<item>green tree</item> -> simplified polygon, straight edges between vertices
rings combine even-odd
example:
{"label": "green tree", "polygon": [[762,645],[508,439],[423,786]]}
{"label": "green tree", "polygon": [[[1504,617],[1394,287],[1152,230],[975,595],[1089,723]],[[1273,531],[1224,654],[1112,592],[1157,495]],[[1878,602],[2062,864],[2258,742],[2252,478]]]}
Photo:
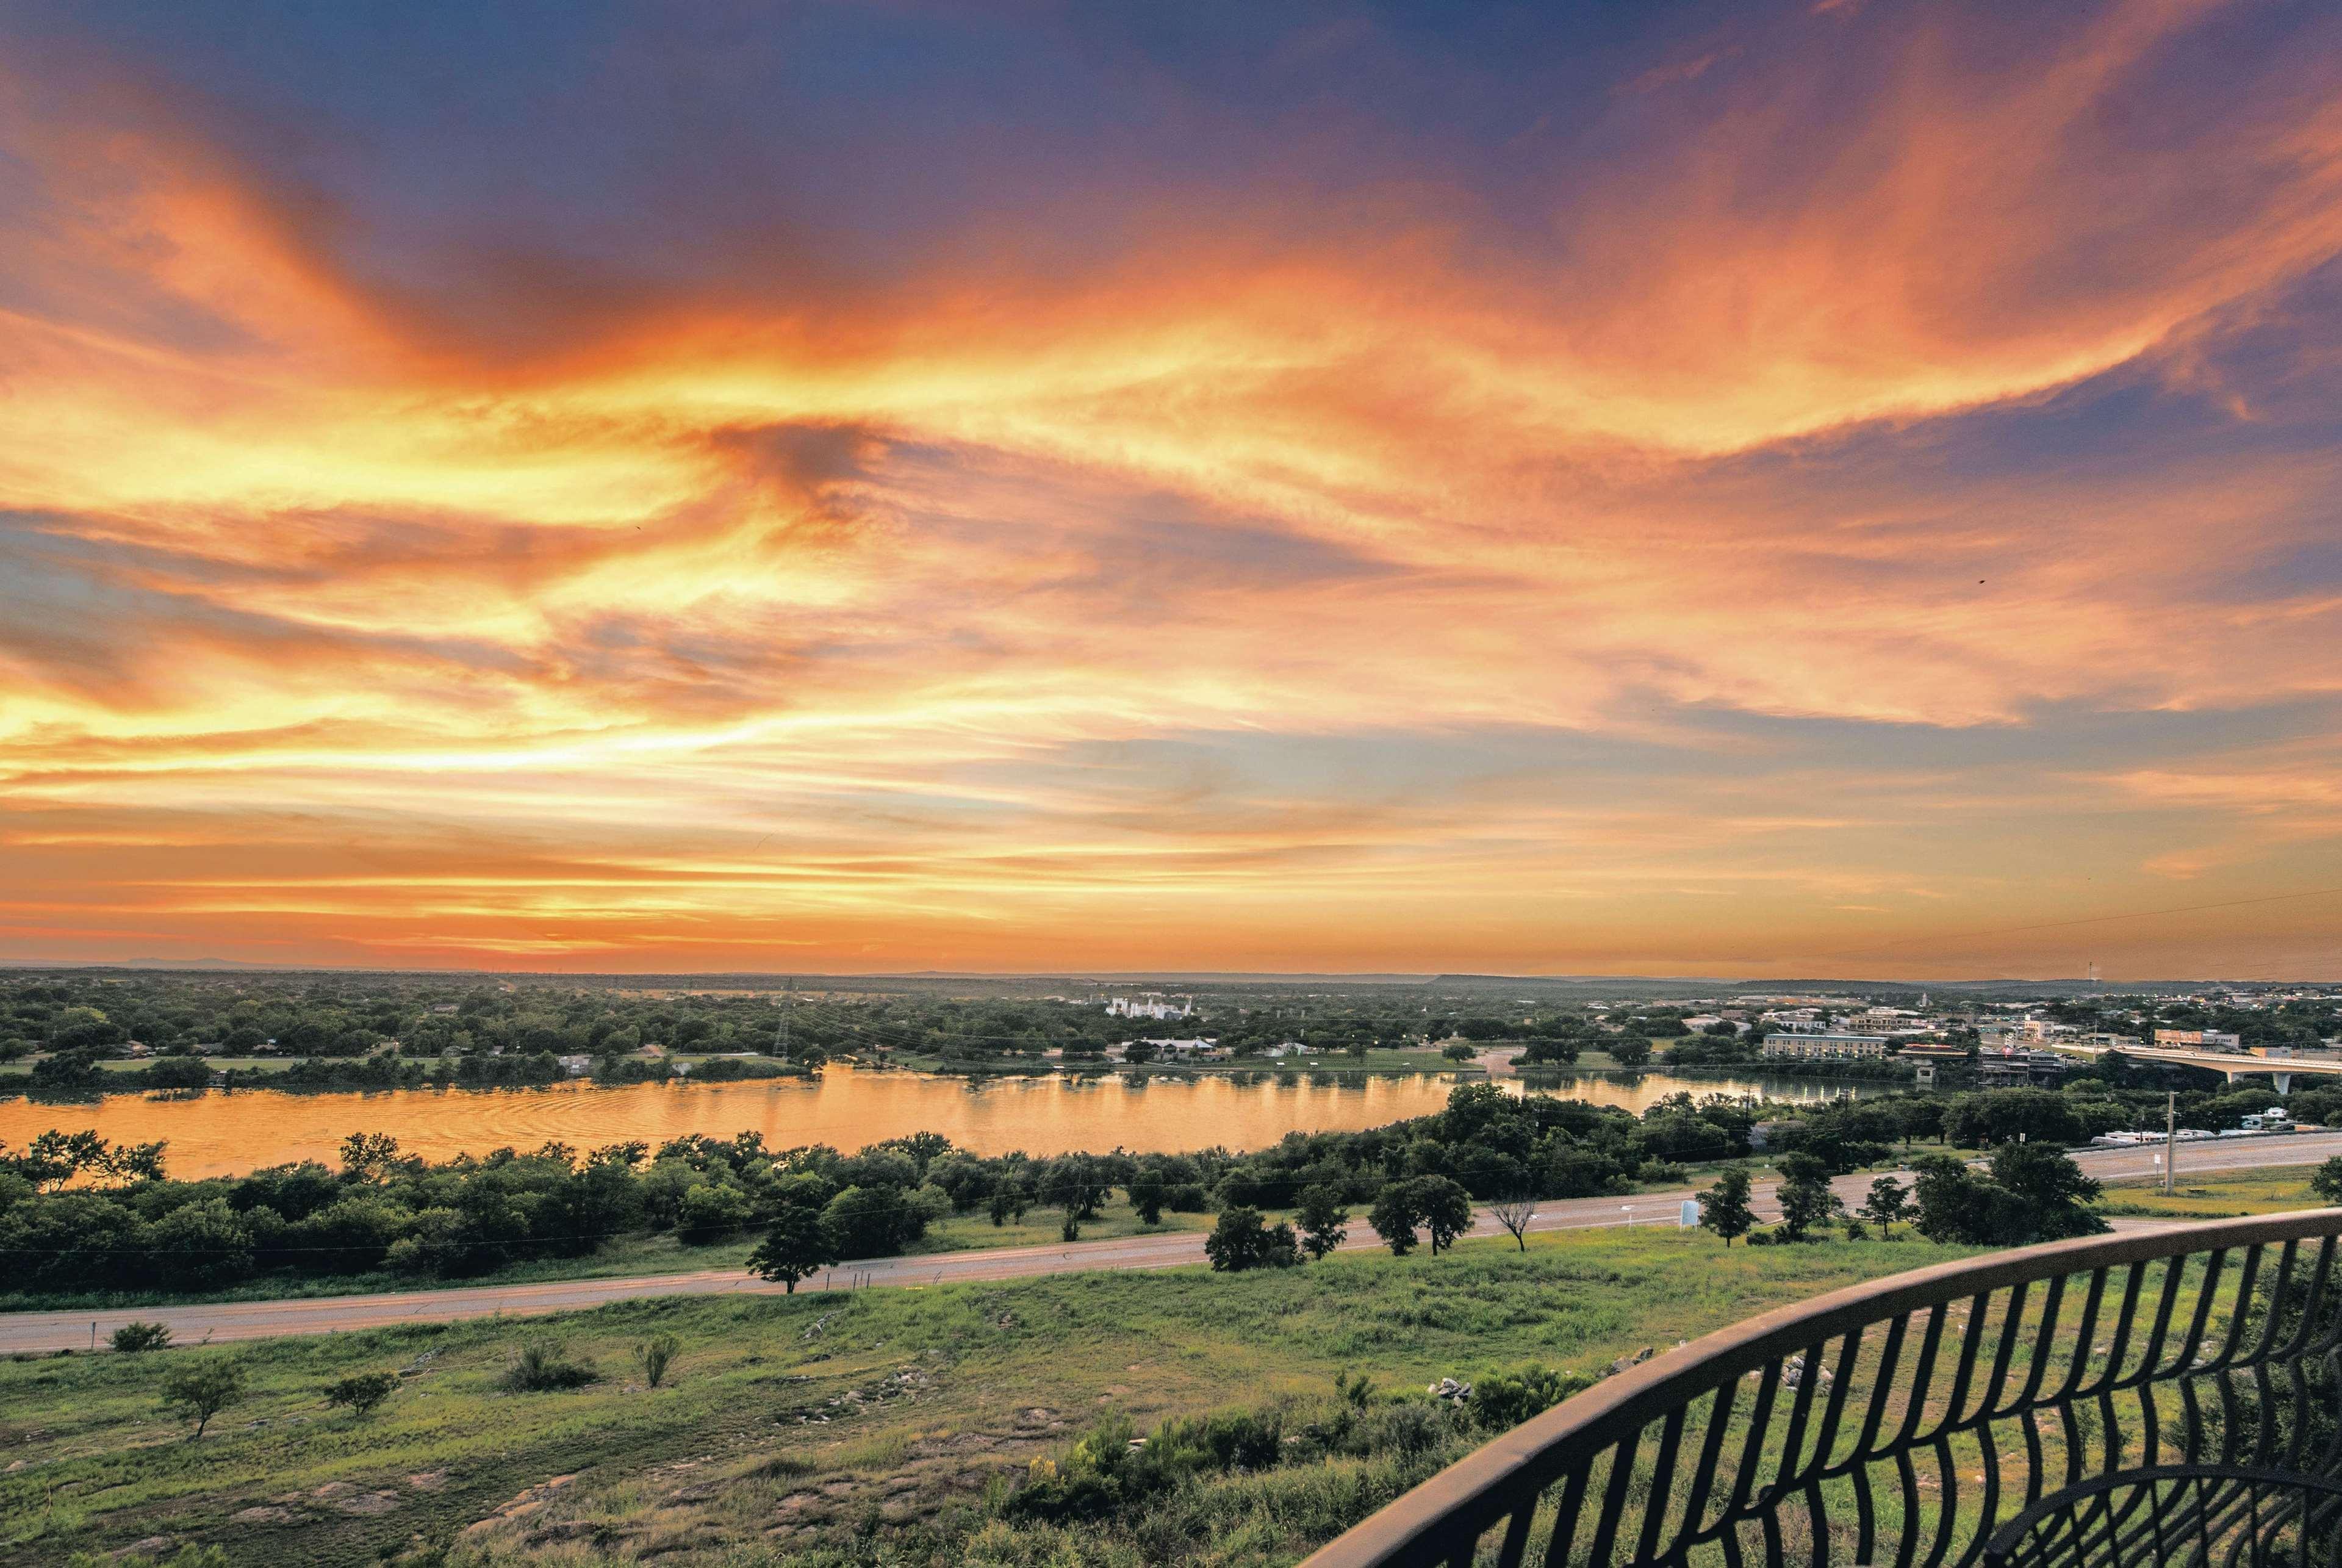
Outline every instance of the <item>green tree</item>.
{"label": "green tree", "polygon": [[823,1222],[837,1258],[852,1259],[893,1255],[924,1231],[924,1220],[899,1188],[883,1186],[868,1188],[848,1186],[838,1192],[825,1208]]}
{"label": "green tree", "polygon": [[686,1189],[677,1212],[676,1231],[679,1239],[688,1245],[706,1245],[732,1237],[746,1227],[754,1219],[754,1206],[747,1193],[728,1182],[698,1182]]}
{"label": "green tree", "polygon": [[1418,1243],[1417,1229],[1423,1218],[1416,1205],[1412,1181],[1394,1181],[1386,1184],[1369,1211],[1368,1221],[1395,1256],[1406,1256]]}
{"label": "green tree", "polygon": [[1737,1237],[1746,1234],[1756,1223],[1750,1199],[1752,1181],[1746,1168],[1735,1165],[1722,1171],[1714,1185],[1699,1193],[1701,1226],[1720,1237],[1727,1247]]}
{"label": "green tree", "polygon": [[1237,1271],[1261,1266],[1284,1267],[1298,1263],[1299,1256],[1293,1228],[1285,1222],[1270,1228],[1258,1210],[1239,1205],[1225,1210],[1206,1242],[1206,1251],[1215,1271]]}
{"label": "green tree", "polygon": [[1070,1154],[1052,1160],[1043,1169],[1037,1190],[1041,1201],[1064,1210],[1069,1221],[1076,1223],[1096,1218],[1111,1190],[1096,1158],[1085,1154]]}
{"label": "green tree", "polygon": [[989,1202],[989,1217],[995,1227],[1003,1227],[1011,1218],[1020,1222],[1031,1202],[1031,1191],[1023,1179],[1013,1177],[1002,1181],[992,1192]]}
{"label": "green tree", "polygon": [[358,1131],[346,1136],[339,1147],[345,1177],[352,1181],[378,1182],[386,1180],[400,1163],[400,1144],[395,1137],[386,1133]]}
{"label": "green tree", "polygon": [[1651,1057],[1651,1046],[1648,1038],[1630,1035],[1612,1038],[1606,1042],[1606,1048],[1614,1060],[1621,1067],[1638,1068],[1646,1065]]}
{"label": "green tree", "polygon": [[1456,1240],[1469,1231],[1472,1223],[1472,1205],[1469,1192],[1456,1181],[1444,1176],[1425,1176],[1409,1183],[1416,1190],[1412,1201],[1422,1221],[1435,1255],[1453,1245]]}
{"label": "green tree", "polygon": [[1877,1224],[1882,1239],[1891,1239],[1891,1225],[1906,1219],[1910,1211],[1910,1197],[1905,1186],[1892,1176],[1881,1176],[1873,1182],[1866,1200],[1858,1211],[1861,1217]]}
{"label": "green tree", "polygon": [[1805,1153],[1789,1153],[1778,1162],[1782,1179],[1776,1195],[1782,1210],[1780,1231],[1785,1240],[1804,1241],[1816,1227],[1842,1213],[1845,1207],[1830,1188],[1828,1169],[1819,1159]]}
{"label": "green tree", "polygon": [[165,1373],[161,1385],[161,1397],[165,1410],[192,1423],[190,1441],[201,1438],[210,1420],[224,1410],[242,1402],[245,1389],[245,1375],[242,1365],[226,1356],[186,1360]]}
{"label": "green tree", "polygon": [[826,1223],[819,1178],[801,1174],[785,1181],[771,1206],[766,1235],[748,1259],[746,1267],[765,1279],[782,1282],[792,1295],[796,1282],[838,1261],[840,1254]]}
{"label": "green tree", "polygon": [[1127,1186],[1127,1191],[1133,1210],[1143,1224],[1150,1227],[1159,1223],[1167,1191],[1167,1184],[1159,1171],[1150,1169],[1141,1169],[1133,1175]]}
{"label": "green tree", "polygon": [[1346,1237],[1346,1223],[1350,1216],[1336,1189],[1320,1183],[1304,1190],[1296,1213],[1304,1247],[1312,1261],[1321,1260],[1336,1250]]}
{"label": "green tree", "polygon": [[2330,1158],[2315,1171],[2309,1181],[2310,1191],[2330,1205],[2342,1205],[2342,1154]]}

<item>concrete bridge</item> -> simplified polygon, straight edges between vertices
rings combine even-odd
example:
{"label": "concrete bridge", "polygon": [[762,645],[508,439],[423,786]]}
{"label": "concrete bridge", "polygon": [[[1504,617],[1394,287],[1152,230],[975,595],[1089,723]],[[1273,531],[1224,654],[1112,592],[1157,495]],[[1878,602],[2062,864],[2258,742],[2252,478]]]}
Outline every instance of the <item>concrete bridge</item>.
{"label": "concrete bridge", "polygon": [[2271,1076],[2278,1094],[2288,1094],[2293,1075],[2342,1076],[2342,1058],[2331,1059],[2269,1056],[2147,1046],[2110,1048],[2050,1041],[2049,1050],[2095,1058],[2109,1049],[2118,1050],[2127,1060],[2171,1063],[2221,1072],[2231,1084],[2244,1076]]}

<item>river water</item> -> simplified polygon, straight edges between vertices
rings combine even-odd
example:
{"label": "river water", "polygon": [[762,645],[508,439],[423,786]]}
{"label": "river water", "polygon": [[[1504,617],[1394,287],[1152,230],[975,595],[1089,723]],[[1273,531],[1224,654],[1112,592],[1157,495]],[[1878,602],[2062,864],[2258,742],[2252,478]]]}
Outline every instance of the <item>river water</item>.
{"label": "river water", "polygon": [[[1136,1152],[1266,1148],[1289,1132],[1364,1129],[1441,1110],[1458,1076],[1262,1072],[1243,1080],[1222,1075],[958,1078],[832,1066],[817,1079],[599,1089],[581,1084],[496,1091],[429,1090],[335,1093],[213,1091],[190,1097],[115,1095],[86,1103],[0,1100],[0,1142],[20,1144],[45,1128],[92,1129],[118,1142],[168,1140],[167,1170],[179,1178],[207,1177],[308,1159],[332,1162],[340,1141],[354,1131],[389,1131],[406,1151],[434,1160],[558,1141],[580,1148],[638,1139],[656,1144],[691,1132],[723,1138],[753,1129],[773,1148],[824,1142],[849,1151],[892,1137],[933,1131],[977,1153],[1130,1151]],[[1843,1086],[1800,1079],[1686,1079],[1652,1071],[1640,1074],[1569,1074],[1537,1083],[1537,1091],[1639,1111],[1669,1092],[1758,1094],[1792,1102],[1833,1097]]]}

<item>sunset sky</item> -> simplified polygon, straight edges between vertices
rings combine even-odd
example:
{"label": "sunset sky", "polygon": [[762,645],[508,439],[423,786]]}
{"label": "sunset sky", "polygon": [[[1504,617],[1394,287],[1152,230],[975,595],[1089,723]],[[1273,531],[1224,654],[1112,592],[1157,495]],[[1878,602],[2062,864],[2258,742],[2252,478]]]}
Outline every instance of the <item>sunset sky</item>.
{"label": "sunset sky", "polygon": [[2342,977],[2342,9],[2324,0],[1964,6],[1885,1],[1570,5],[49,4],[0,0],[0,956],[579,970],[1305,970],[1907,976]]}

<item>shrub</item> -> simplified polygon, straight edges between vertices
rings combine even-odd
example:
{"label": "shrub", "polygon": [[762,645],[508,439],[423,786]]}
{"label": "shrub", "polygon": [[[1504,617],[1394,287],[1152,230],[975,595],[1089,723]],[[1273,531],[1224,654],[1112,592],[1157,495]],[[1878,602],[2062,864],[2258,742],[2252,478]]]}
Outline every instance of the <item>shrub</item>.
{"label": "shrub", "polygon": [[110,1337],[110,1344],[115,1351],[125,1353],[135,1353],[167,1348],[172,1341],[172,1331],[161,1323],[140,1321],[132,1321],[116,1329]]}
{"label": "shrub", "polygon": [[564,1348],[555,1342],[532,1339],[520,1346],[499,1382],[505,1390],[513,1392],[568,1391],[589,1384],[598,1380],[598,1372],[591,1365],[565,1359]]}
{"label": "shrub", "polygon": [[679,1348],[679,1340],[670,1333],[658,1335],[637,1344],[635,1351],[636,1363],[648,1387],[656,1388],[662,1384],[674,1357]]}
{"label": "shrub", "polygon": [[353,1375],[328,1385],[325,1391],[325,1400],[329,1406],[348,1408],[360,1418],[369,1415],[395,1391],[399,1380],[395,1372],[377,1372]]}
{"label": "shrub", "polygon": [[1493,1432],[1508,1430],[1592,1385],[1593,1380],[1582,1373],[1528,1363],[1512,1372],[1489,1375],[1474,1382],[1468,1410],[1476,1422]]}

